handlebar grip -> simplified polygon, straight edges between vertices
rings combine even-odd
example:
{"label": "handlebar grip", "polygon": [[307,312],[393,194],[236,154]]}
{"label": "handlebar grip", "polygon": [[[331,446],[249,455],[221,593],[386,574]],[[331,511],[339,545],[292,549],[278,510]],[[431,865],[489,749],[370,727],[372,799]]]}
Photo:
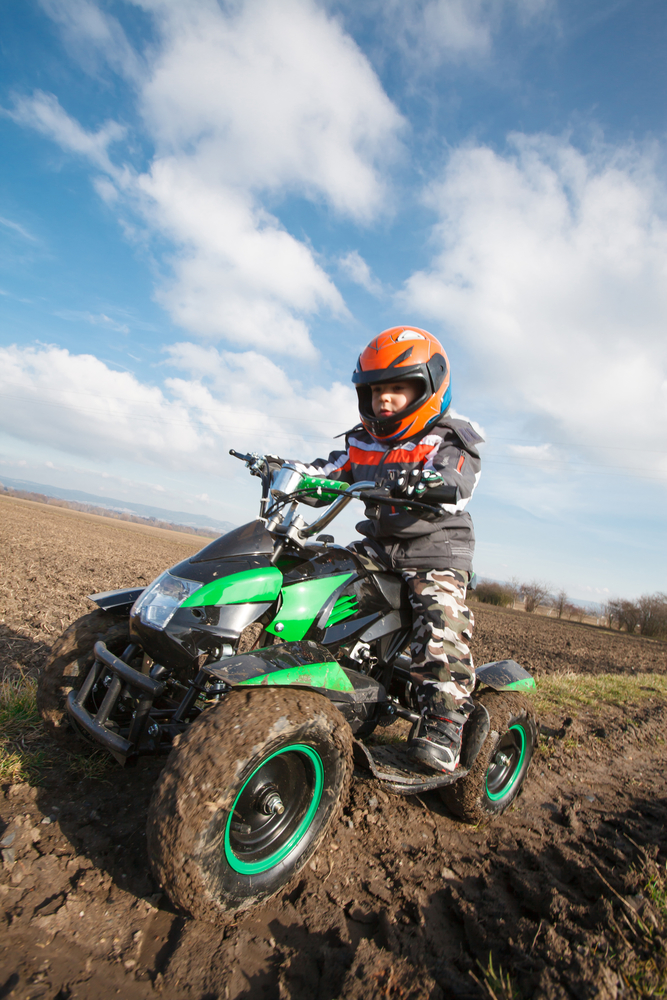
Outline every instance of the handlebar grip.
{"label": "handlebar grip", "polygon": [[460,499],[460,488],[456,485],[451,485],[443,484],[428,489],[416,499],[423,503],[431,503],[456,504]]}

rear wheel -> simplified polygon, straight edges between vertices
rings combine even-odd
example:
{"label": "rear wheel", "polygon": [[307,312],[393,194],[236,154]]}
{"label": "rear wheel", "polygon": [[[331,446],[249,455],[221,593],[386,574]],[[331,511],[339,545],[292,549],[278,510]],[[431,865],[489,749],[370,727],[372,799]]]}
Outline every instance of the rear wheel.
{"label": "rear wheel", "polygon": [[219,707],[208,710],[188,729],[169,759],[154,791],[148,818],[148,847],[154,874],[175,905],[198,918],[210,920],[246,909],[282,889],[318,849],[347,798],[352,769],[352,737],[347,723],[325,697],[308,692],[277,688],[232,692]]}
{"label": "rear wheel", "polygon": [[537,724],[529,700],[520,694],[489,691],[484,691],[475,699],[487,709],[490,719],[490,732],[467,776],[439,790],[440,796],[450,810],[466,822],[475,823],[499,815],[507,809],[519,794],[524,784],[537,740]]}
{"label": "rear wheel", "polygon": [[71,690],[78,691],[86,677],[94,661],[94,644],[101,639],[111,651],[120,657],[129,643],[129,620],[101,610],[96,610],[79,618],[67,628],[54,645],[42,668],[37,687],[37,706],[45,727],[51,736],[64,743],[75,737],[66,709],[67,696]]}

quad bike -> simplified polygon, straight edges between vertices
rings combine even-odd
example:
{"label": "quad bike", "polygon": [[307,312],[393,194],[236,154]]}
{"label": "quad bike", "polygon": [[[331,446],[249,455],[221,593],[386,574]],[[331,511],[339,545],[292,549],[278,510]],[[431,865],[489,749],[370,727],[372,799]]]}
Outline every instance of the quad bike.
{"label": "quad bike", "polygon": [[[71,625],[56,644],[39,680],[38,705],[47,728],[60,740],[82,737],[107,749],[122,765],[135,763],[140,755],[170,753],[150,803],[147,834],[152,871],[175,905],[193,915],[210,919],[244,910],[283,888],[315,853],[346,802],[354,764],[394,793],[405,795],[436,789],[450,810],[469,823],[501,814],[515,799],[523,786],[538,734],[529,702],[520,692],[535,686],[529,674],[511,659],[478,666],[474,710],[464,728],[460,766],[452,773],[438,773],[409,762],[401,744],[364,743],[377,727],[419,718],[410,673],[409,646],[413,622],[405,583],[396,575],[366,568],[361,553],[335,545],[330,535],[318,535],[354,497],[367,504],[401,504],[414,516],[433,517],[435,508],[422,500],[397,499],[373,482],[347,484],[303,475],[288,465],[274,471],[263,456],[232,453],[263,481],[259,518],[222,536],[161,575],[149,586],[91,595],[98,608]],[[299,503],[329,508],[309,525],[297,511]],[[450,486],[427,491],[434,502],[453,502]]]}

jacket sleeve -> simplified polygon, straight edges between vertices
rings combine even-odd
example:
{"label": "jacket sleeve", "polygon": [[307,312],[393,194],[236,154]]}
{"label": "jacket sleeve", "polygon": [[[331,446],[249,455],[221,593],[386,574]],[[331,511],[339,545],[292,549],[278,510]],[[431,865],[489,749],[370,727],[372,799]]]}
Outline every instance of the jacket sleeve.
{"label": "jacket sleeve", "polygon": [[477,445],[484,441],[467,421],[452,420],[439,447],[429,458],[425,464],[424,469],[432,469],[440,474],[447,485],[459,487],[460,499],[456,504],[440,504],[443,513],[453,513],[464,510],[472,496],[481,474],[481,461]]}
{"label": "jacket sleeve", "polygon": [[289,460],[289,464],[293,465],[300,472],[307,475],[322,477],[349,483],[353,483],[352,469],[349,454],[347,448],[343,450],[334,450],[326,459],[318,458],[309,463],[305,463],[295,460]]}

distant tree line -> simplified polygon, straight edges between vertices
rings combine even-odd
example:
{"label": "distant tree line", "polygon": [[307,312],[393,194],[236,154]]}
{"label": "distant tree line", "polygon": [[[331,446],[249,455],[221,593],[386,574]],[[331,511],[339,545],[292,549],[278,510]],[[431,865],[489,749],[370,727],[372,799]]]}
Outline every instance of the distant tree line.
{"label": "distant tree line", "polygon": [[647,637],[667,638],[667,594],[659,592],[651,595],[644,595],[635,601],[616,599],[608,601],[604,610],[610,628],[616,627],[620,630],[624,630],[631,634],[638,633]]}
{"label": "distant tree line", "polygon": [[507,583],[484,580],[478,581],[471,593],[478,601],[500,607],[512,608],[519,601],[525,611],[531,613],[541,606],[550,609],[558,619],[581,620],[588,615],[603,619],[607,627],[655,638],[667,638],[667,593],[646,594],[635,601],[616,599],[608,601],[604,607],[602,615],[595,609],[573,604],[564,589],[552,594],[547,585],[538,581],[523,584],[514,579]]}
{"label": "distant tree line", "polygon": [[75,501],[69,501],[51,497],[38,493],[9,488],[0,483],[0,496],[4,495],[12,498],[28,500],[52,506],[75,510],[122,521],[187,533],[207,538],[216,538],[220,533],[212,529],[199,528],[162,521],[152,517],[143,517],[120,511],[114,511],[109,509]]}
{"label": "distant tree line", "polygon": [[[529,583],[521,583],[515,579],[507,583],[500,583],[493,581],[480,581],[476,583],[474,593],[479,601],[502,607],[513,607],[517,601],[522,602],[525,610],[529,612],[534,612],[538,606],[551,600],[548,587],[536,580]],[[565,607],[565,603],[561,601],[558,607],[558,616],[562,617]],[[562,596],[566,599],[566,594]]]}

